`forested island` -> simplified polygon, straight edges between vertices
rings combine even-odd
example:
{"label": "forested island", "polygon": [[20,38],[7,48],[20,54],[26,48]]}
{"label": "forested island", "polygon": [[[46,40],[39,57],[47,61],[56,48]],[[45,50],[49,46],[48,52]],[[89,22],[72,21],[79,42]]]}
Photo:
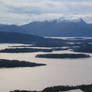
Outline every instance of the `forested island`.
{"label": "forested island", "polygon": [[43,66],[47,64],[44,64],[36,63],[24,61],[14,60],[12,60],[0,59],[0,68],[13,68],[17,67],[15,68],[20,67],[30,67]]}
{"label": "forested island", "polygon": [[60,86],[48,87],[44,89],[41,91],[29,91],[23,90],[19,90],[9,91],[12,92],[63,92],[64,91],[65,92],[74,90],[78,90],[78,89],[82,91],[83,92],[92,92],[92,84],[88,85],[84,85],[74,86]]}
{"label": "forested island", "polygon": [[52,49],[44,49],[32,48],[5,48],[7,49],[0,50],[0,53],[3,53],[1,52],[6,53],[25,53],[38,52],[52,52],[54,50]]}
{"label": "forested island", "polygon": [[86,54],[69,54],[71,53],[67,54],[68,53],[64,54],[42,54],[36,55],[36,58],[58,58],[62,59],[69,58],[89,58],[90,56]]}
{"label": "forested island", "polygon": [[80,47],[74,48],[73,47],[73,51],[78,52],[91,53],[92,53],[92,44],[86,44],[82,45],[78,46]]}

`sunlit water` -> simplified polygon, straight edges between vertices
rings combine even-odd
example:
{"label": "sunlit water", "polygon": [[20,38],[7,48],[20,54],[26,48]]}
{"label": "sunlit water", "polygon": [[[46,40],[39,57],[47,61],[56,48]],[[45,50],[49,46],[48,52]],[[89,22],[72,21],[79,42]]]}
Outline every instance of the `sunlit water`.
{"label": "sunlit water", "polygon": [[[73,85],[84,84],[88,84],[92,83],[92,56],[91,58],[83,59],[43,59],[35,58],[35,55],[44,53],[42,52],[38,52],[36,53],[21,53],[17,54],[11,53],[0,53],[0,59],[20,60],[24,60],[32,62],[41,63],[47,64],[47,66],[38,67],[30,68],[16,68],[4,69],[0,69],[0,92],[10,92],[8,91],[18,89],[33,90],[41,90],[46,87],[50,86],[61,85]],[[3,49],[7,47],[12,45],[12,44],[0,44],[0,49]],[[75,52],[67,51],[56,51],[54,52],[51,53],[73,53]]]}
{"label": "sunlit water", "polygon": [[87,39],[92,39],[92,37],[44,37],[46,38],[59,39],[63,39],[67,40],[65,39],[71,40],[75,40],[76,38]]}

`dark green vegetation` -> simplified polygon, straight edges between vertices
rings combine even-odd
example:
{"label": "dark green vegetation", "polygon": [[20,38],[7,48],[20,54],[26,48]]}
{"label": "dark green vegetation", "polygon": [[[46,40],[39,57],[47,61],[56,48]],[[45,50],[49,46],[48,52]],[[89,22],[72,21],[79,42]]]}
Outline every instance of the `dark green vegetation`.
{"label": "dark green vegetation", "polygon": [[12,92],[61,92],[66,91],[67,92],[67,91],[79,89],[83,91],[84,92],[92,92],[92,83],[91,85],[87,85],[73,86],[62,86],[48,87],[46,88],[41,91],[31,91],[21,90],[9,91]]}
{"label": "dark green vegetation", "polygon": [[84,54],[41,54],[36,56],[38,58],[63,58],[61,59],[65,58],[63,59],[68,58],[87,58],[91,56]]}
{"label": "dark green vegetation", "polygon": [[46,64],[33,63],[31,62],[22,61],[14,60],[10,60],[0,59],[0,68],[8,68],[21,67],[31,67],[42,66]]}
{"label": "dark green vegetation", "polygon": [[33,52],[52,52],[54,50],[50,49],[42,49],[30,48],[6,48],[8,49],[0,50],[0,52],[7,53],[23,53],[28,52],[26,53],[30,52],[28,53]]}

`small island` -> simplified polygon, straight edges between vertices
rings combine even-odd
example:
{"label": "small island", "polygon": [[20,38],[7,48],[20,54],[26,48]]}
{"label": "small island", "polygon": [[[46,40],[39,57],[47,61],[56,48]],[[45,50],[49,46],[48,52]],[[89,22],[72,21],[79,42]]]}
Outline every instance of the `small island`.
{"label": "small island", "polygon": [[36,63],[24,61],[12,60],[0,59],[0,68],[13,68],[17,67],[15,68],[20,67],[33,67],[40,66],[44,66],[45,64]]}
{"label": "small island", "polygon": [[60,86],[48,87],[44,89],[41,91],[29,91],[23,90],[19,90],[9,91],[12,92],[66,92],[74,90],[73,91],[73,92],[77,90],[80,90],[82,92],[92,92],[92,84],[88,85],[84,85],[74,86]]}
{"label": "small island", "polygon": [[85,54],[40,54],[35,56],[37,57],[35,58],[58,58],[62,59],[69,58],[86,58],[91,57],[89,55]]}
{"label": "small island", "polygon": [[25,53],[38,52],[52,52],[54,50],[52,49],[44,49],[32,48],[5,48],[7,49],[0,50],[0,53]]}
{"label": "small island", "polygon": [[92,45],[90,46],[91,45],[87,46],[81,46],[77,48],[74,48],[73,51],[78,52],[91,53],[92,53]]}

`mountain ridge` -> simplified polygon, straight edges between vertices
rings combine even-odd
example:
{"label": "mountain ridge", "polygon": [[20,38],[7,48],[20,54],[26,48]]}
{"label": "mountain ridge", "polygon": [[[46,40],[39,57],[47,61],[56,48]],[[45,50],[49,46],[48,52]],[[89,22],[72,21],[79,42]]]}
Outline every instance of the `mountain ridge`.
{"label": "mountain ridge", "polygon": [[63,37],[91,37],[92,35],[92,24],[88,24],[81,18],[74,17],[70,17],[66,18],[62,17],[60,19],[56,19],[47,21],[39,21],[41,22],[37,21],[33,22],[20,26],[12,25],[6,25],[0,26],[0,30],[7,32],[15,32],[27,34],[31,34],[41,36],[48,36]]}
{"label": "mountain ridge", "polygon": [[44,38],[39,36],[31,35],[30,33],[30,35],[22,33],[12,32],[6,32],[0,31],[0,43],[21,43],[30,44],[28,43],[32,44],[39,43],[42,41],[44,41]]}
{"label": "mountain ridge", "polygon": [[57,20],[49,21],[37,22],[33,22],[22,26],[22,27],[24,30],[29,29],[26,31],[29,31],[29,33],[41,36],[56,36],[59,37],[57,36],[61,37],[64,36],[62,37],[67,36],[65,37],[69,36],[67,37],[73,37],[71,36],[76,37],[85,36],[83,37],[88,36],[86,37],[92,36],[92,24],[87,24],[83,19],[79,19],[81,20],[76,22],[72,21],[67,21],[65,20],[57,22],[59,21]]}

